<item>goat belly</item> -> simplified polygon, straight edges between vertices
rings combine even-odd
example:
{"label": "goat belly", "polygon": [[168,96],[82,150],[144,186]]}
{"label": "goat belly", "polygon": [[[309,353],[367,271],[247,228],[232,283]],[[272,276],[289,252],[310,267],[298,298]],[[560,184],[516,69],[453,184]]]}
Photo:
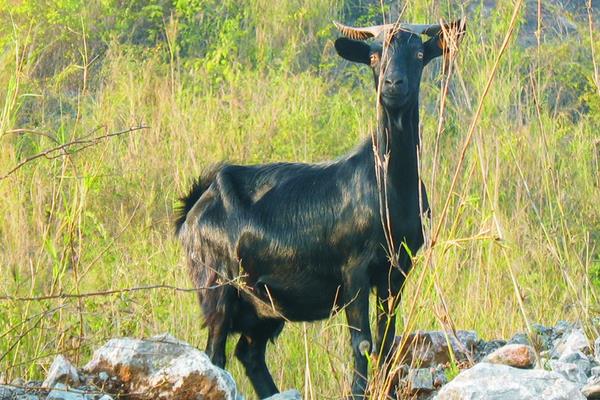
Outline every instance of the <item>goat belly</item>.
{"label": "goat belly", "polygon": [[313,279],[309,280],[304,280],[300,279],[294,280],[295,276],[290,276],[291,279],[282,279],[279,277],[267,276],[261,278],[259,284],[265,291],[268,290],[267,301],[272,300],[283,317],[289,320],[296,321],[312,321],[326,318],[332,314],[335,309],[336,294],[340,291],[338,283],[328,279],[320,280]]}
{"label": "goat belly", "polygon": [[270,253],[258,251],[261,246],[254,242],[252,248],[237,247],[242,273],[245,277],[247,289],[243,294],[244,299],[251,303],[258,314],[266,318],[283,318],[295,321],[312,321],[326,318],[332,314],[338,294],[341,280],[337,274],[322,269],[314,264],[314,260],[298,258],[288,258]]}

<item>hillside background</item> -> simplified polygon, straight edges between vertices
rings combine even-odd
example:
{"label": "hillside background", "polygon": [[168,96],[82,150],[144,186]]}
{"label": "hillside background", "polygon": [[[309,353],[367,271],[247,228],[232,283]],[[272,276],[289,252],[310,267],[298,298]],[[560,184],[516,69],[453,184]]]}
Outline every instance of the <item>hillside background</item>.
{"label": "hillside background", "polygon": [[[440,106],[445,81],[439,60],[428,67],[421,87],[422,173],[433,208],[432,225],[441,227],[435,246],[419,252],[399,310],[398,330],[457,328],[476,330],[483,338],[508,337],[535,322],[552,324],[561,319],[582,321],[588,333],[597,337],[600,329],[600,97],[598,60],[600,56],[600,1],[528,0],[519,6],[517,26],[502,57],[468,144],[453,192],[449,187],[487,82],[507,31],[516,1],[403,1],[399,3],[353,0],[96,0],[0,1],[0,378],[39,378],[57,352],[84,363],[94,348],[114,336],[148,336],[166,331],[203,349],[205,336],[194,292],[171,288],[191,288],[181,249],[173,235],[173,207],[194,178],[211,162],[262,163],[281,160],[311,162],[336,158],[367,137],[375,122],[375,93],[368,68],[341,61],[332,46],[337,34],[332,19],[355,25],[378,23],[402,13],[402,20],[422,23],[468,16],[468,29],[454,62],[444,106]],[[351,375],[344,316],[337,316],[323,322],[287,325],[280,339],[268,348],[268,359],[279,388],[299,388],[307,399],[336,398],[348,388]],[[231,353],[228,366],[246,395],[253,391]],[[448,201],[447,215],[440,213]]]}

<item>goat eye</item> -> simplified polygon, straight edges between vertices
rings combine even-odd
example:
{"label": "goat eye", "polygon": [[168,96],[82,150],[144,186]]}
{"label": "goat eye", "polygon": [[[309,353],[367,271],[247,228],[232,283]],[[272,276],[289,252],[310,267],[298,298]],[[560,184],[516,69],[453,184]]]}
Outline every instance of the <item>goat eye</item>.
{"label": "goat eye", "polygon": [[375,53],[370,55],[370,62],[371,66],[374,66],[379,60],[379,55]]}
{"label": "goat eye", "polygon": [[417,59],[422,60],[424,56],[423,52],[422,51],[418,51],[420,52],[417,52],[416,57]]}

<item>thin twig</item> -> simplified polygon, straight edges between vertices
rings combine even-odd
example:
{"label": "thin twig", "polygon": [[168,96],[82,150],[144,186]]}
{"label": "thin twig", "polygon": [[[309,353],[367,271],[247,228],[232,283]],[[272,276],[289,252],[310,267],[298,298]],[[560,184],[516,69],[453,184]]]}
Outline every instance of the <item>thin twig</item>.
{"label": "thin twig", "polygon": [[[98,136],[88,139],[77,139],[67,143],[45,150],[32,156],[28,157],[20,162],[13,168],[5,174],[0,176],[0,180],[6,179],[6,178],[14,173],[28,163],[39,158],[44,157],[50,159],[59,157],[66,153],[56,154],[58,152],[65,151],[71,147],[79,145],[80,147],[66,154],[73,154],[86,148],[94,145],[106,139],[140,130],[146,129],[150,126],[140,125],[139,126],[133,127],[120,131]],[[102,128],[100,127],[92,131],[94,132]]]}
{"label": "thin twig", "polygon": [[35,297],[22,297],[6,295],[7,296],[0,296],[0,301],[20,301],[24,302],[49,300],[56,299],[81,298],[104,296],[125,293],[149,290],[167,289],[177,292],[197,292],[203,290],[213,290],[223,286],[235,283],[233,279],[232,281],[225,282],[210,286],[194,288],[184,288],[166,284],[162,284],[150,285],[126,288],[82,293],[60,293],[52,295],[39,296]]}

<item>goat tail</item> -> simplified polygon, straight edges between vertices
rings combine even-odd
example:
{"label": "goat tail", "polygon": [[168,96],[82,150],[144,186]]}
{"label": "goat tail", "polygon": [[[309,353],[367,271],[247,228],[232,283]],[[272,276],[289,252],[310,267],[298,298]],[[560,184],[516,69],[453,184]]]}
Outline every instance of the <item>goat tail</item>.
{"label": "goat tail", "polygon": [[215,164],[204,172],[194,180],[189,191],[179,199],[179,204],[175,209],[175,232],[178,236],[182,227],[186,220],[188,214],[204,192],[208,189],[215,179],[218,172],[221,168],[223,164]]}

